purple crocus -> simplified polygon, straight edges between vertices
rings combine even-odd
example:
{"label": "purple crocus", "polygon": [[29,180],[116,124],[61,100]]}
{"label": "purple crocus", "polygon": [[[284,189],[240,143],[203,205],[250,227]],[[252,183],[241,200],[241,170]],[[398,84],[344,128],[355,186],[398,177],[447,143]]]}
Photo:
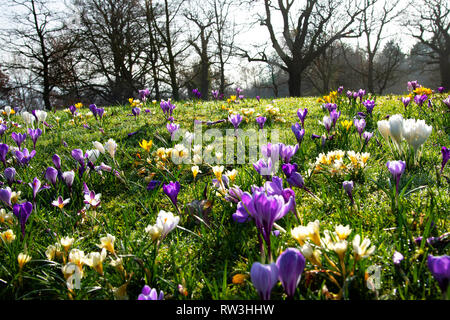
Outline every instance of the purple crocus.
{"label": "purple crocus", "polygon": [[56,185],[58,175],[58,171],[54,168],[53,167],[49,167],[46,169],[45,178],[46,180],[54,186]]}
{"label": "purple crocus", "polygon": [[438,89],[438,93],[444,93],[445,89],[445,88],[441,86],[442,87],[438,87],[437,91]]}
{"label": "purple crocus", "polygon": [[299,123],[296,123],[291,126],[291,129],[295,136],[297,140],[298,145],[300,145],[302,141],[305,134],[305,130],[301,127]]}
{"label": "purple crocus", "polygon": [[98,115],[101,120],[103,116],[105,111],[104,108],[98,108],[96,109],[97,115]]}
{"label": "purple crocus", "polygon": [[266,117],[260,116],[261,117],[257,117],[256,120],[257,124],[258,124],[260,129],[262,130],[267,119]]}
{"label": "purple crocus", "polygon": [[24,147],[23,151],[17,150],[15,153],[16,157],[18,161],[21,165],[28,165],[32,158],[35,156],[36,152],[37,151],[33,150],[32,149],[31,154],[26,147],[25,149]]}
{"label": "purple crocus", "polygon": [[299,149],[299,145],[297,143],[295,146],[287,145],[280,143],[280,147],[279,152],[281,160],[285,163],[289,163],[291,160],[291,159]]}
{"label": "purple crocus", "polygon": [[228,121],[232,123],[236,131],[243,118],[242,117],[240,114],[233,114],[235,115],[231,115],[228,117]]}
{"label": "purple crocus", "polygon": [[445,295],[450,281],[450,256],[445,255],[441,256],[436,256],[428,255],[427,262],[428,267],[433,276],[438,283],[439,286],[443,295]]}
{"label": "purple crocus", "polygon": [[25,132],[24,134],[13,132],[11,135],[12,138],[16,143],[19,149],[21,148],[21,145],[25,140],[27,136],[27,135]]}
{"label": "purple crocus", "polygon": [[179,130],[180,126],[180,125],[173,123],[168,123],[167,122],[166,127],[172,138],[173,138],[176,131]]}
{"label": "purple crocus", "polygon": [[180,190],[180,184],[178,181],[174,182],[173,183],[172,181],[167,184],[164,184],[163,187],[163,191],[170,199],[176,208],[178,209],[177,202],[177,197]]}
{"label": "purple crocus", "polygon": [[131,109],[133,115],[135,116],[135,120],[137,120],[137,117],[140,113],[141,109],[138,107],[134,107],[133,109],[132,107],[132,111]]}
{"label": "purple crocus", "polygon": [[74,105],[70,105],[72,106],[69,106],[69,109],[73,116],[77,113],[77,110],[75,106]]}
{"label": "purple crocus", "polygon": [[366,95],[366,90],[362,89],[359,89],[358,93],[357,94],[360,99],[361,103],[362,102],[362,98]]}
{"label": "purple crocus", "polygon": [[363,104],[366,108],[367,113],[371,115],[373,110],[375,106],[375,101],[373,100],[369,100],[369,99],[365,101],[364,100]]}
{"label": "purple crocus", "polygon": [[13,213],[19,220],[21,227],[22,235],[24,238],[25,234],[25,226],[28,219],[32,211],[33,207],[31,203],[27,201],[27,202],[20,204],[15,204],[13,208]]}
{"label": "purple crocus", "polygon": [[155,180],[151,180],[153,181],[150,181],[147,187],[147,190],[153,190],[161,184],[161,181]]}
{"label": "purple crocus", "polygon": [[57,170],[61,170],[61,158],[56,154],[55,153],[52,157],[52,161],[54,164]]}
{"label": "purple crocus", "polygon": [[145,102],[146,101],[148,96],[150,96],[150,90],[148,88],[144,88],[146,89],[138,90],[139,98],[141,100]]}
{"label": "purple crocus", "polygon": [[429,97],[425,94],[423,95],[416,95],[414,98],[415,103],[419,106],[421,107],[423,104],[428,98]]}
{"label": "purple crocus", "polygon": [[303,109],[299,108],[297,111],[297,115],[300,121],[301,121],[302,127],[303,129],[304,127],[304,122],[308,112],[308,109],[307,108]]}
{"label": "purple crocus", "polygon": [[219,91],[217,90],[212,90],[211,93],[212,97],[216,100],[218,99],[219,95]]}
{"label": "purple crocus", "polygon": [[278,270],[278,277],[285,291],[291,299],[294,295],[295,291],[300,281],[302,273],[304,269],[306,261],[304,256],[300,252],[298,249],[292,248],[287,248],[277,259],[276,263]]}
{"label": "purple crocus", "polygon": [[354,185],[353,181],[344,181],[343,183],[343,187],[345,191],[350,199],[352,206],[354,202],[354,201],[352,193],[354,186]]}
{"label": "purple crocus", "polygon": [[29,186],[32,188],[33,194],[33,201],[35,201],[37,194],[38,193],[43,190],[51,188],[50,187],[49,185],[45,185],[41,187],[41,181],[36,177],[35,176],[33,180],[30,184],[29,182]]}
{"label": "purple crocus", "polygon": [[332,122],[332,126],[335,127],[337,121],[341,115],[341,111],[338,111],[335,109],[330,112],[330,117]]}
{"label": "purple crocus", "polygon": [[337,92],[340,94],[342,94],[344,90],[344,88],[345,87],[342,86],[338,87]]}
{"label": "purple crocus", "polygon": [[158,296],[156,289],[152,288],[154,289],[151,288],[147,285],[145,285],[142,290],[141,294],[139,294],[138,299],[139,300],[164,300],[164,294],[162,290],[160,292]]}
{"label": "purple crocus", "polygon": [[42,134],[42,130],[40,128],[34,129],[29,128],[28,131],[28,133],[33,142],[33,149],[35,149],[36,145],[36,143],[38,139],[41,135]]}
{"label": "purple crocus", "polygon": [[324,105],[324,109],[325,107],[329,112],[330,113],[334,110],[336,110],[338,106],[336,105],[338,104],[332,103],[328,103]]}
{"label": "purple crocus", "polygon": [[9,167],[4,170],[4,175],[6,179],[9,186],[11,187],[14,182],[15,182],[15,178],[16,172],[15,168],[11,167]]}
{"label": "purple crocus", "polygon": [[251,280],[262,300],[270,300],[270,297],[272,289],[278,281],[279,274],[277,264],[273,263],[265,265],[258,262],[254,262],[252,266],[250,272]]}
{"label": "purple crocus", "polygon": [[12,192],[12,191],[10,187],[6,187],[5,189],[0,189],[0,200],[4,202],[4,203],[10,207],[12,206],[11,200]]}
{"label": "purple crocus", "polygon": [[406,166],[406,164],[404,161],[400,160],[398,161],[388,161],[387,163],[387,167],[393,176],[396,182],[396,193],[398,196],[398,191],[400,179],[405,170]]}
{"label": "purple crocus", "polygon": [[406,109],[410,103],[411,102],[411,98],[409,96],[407,97],[402,97],[401,100],[405,108]]}
{"label": "purple crocus", "polygon": [[256,96],[256,99],[259,103],[261,98],[260,97],[260,96]]}
{"label": "purple crocus", "polygon": [[273,174],[273,169],[272,162],[271,158],[266,159],[268,160],[262,159],[261,159],[254,163],[253,164],[254,169],[264,178],[267,180],[271,179],[271,178]]}
{"label": "purple crocus", "polygon": [[362,138],[363,138],[365,143],[367,144],[373,136],[373,133],[371,132],[364,131],[363,135],[362,133]]}
{"label": "purple crocus", "polygon": [[82,150],[80,149],[75,149],[71,151],[71,153],[72,157],[82,166],[84,166],[84,155]]}
{"label": "purple crocus", "polygon": [[358,133],[359,133],[361,139],[361,137],[363,132],[366,125],[366,123],[365,119],[354,119],[354,125],[356,128]]}
{"label": "purple crocus", "polygon": [[0,125],[0,136],[3,136],[4,132],[9,128],[4,124],[3,123],[1,124]]}
{"label": "purple crocus", "polygon": [[292,164],[288,163],[289,164],[283,164],[282,166],[282,170],[286,176],[286,180],[292,188],[293,187],[304,188],[304,180],[300,173],[298,171],[297,173],[298,166],[296,163]]}
{"label": "purple crocus", "polygon": [[442,161],[440,173],[442,174],[444,168],[446,164],[450,158],[450,151],[447,147],[443,146],[441,149],[442,157]]}

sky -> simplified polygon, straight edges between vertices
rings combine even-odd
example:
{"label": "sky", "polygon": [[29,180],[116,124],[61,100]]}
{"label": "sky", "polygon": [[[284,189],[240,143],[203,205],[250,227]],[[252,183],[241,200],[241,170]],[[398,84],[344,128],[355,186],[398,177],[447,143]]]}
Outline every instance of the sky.
{"label": "sky", "polygon": [[[234,41],[242,47],[252,49],[255,45],[267,46],[268,52],[272,51],[271,43],[269,38],[269,34],[266,27],[258,24],[260,23],[253,23],[250,27],[244,25]],[[386,41],[393,38],[400,42],[403,52],[407,53],[411,49],[415,42],[413,38],[407,35],[401,27],[393,23],[388,29]],[[19,22],[11,19],[11,16],[19,10],[13,7],[13,0],[1,0],[0,5],[0,29],[3,30],[12,27]],[[254,6],[253,8],[243,7],[236,6],[231,18],[238,24],[244,22],[251,22],[256,21],[256,12],[264,13],[263,7]],[[238,82],[242,81],[240,74],[237,71],[241,65],[250,65],[241,59],[233,59],[228,66],[228,70],[233,82]],[[64,1],[50,0],[47,5],[57,11],[64,10]],[[353,40],[347,39],[343,41],[355,46],[364,44],[363,40]],[[280,22],[282,19],[274,13],[273,18],[275,28],[281,27]],[[398,7],[404,7],[408,0],[400,0]],[[0,53],[2,58],[5,59],[5,55]],[[391,1],[389,0],[378,0],[381,1]],[[255,66],[255,63],[250,64]]]}

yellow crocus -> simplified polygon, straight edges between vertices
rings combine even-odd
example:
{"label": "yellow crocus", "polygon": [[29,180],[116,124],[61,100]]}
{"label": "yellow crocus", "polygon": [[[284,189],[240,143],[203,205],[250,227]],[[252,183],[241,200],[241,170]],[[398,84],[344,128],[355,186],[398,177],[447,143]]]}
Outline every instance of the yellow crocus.
{"label": "yellow crocus", "polygon": [[32,257],[28,255],[23,253],[19,253],[18,258],[17,257],[20,270],[22,269],[25,264],[29,262],[32,258]]}
{"label": "yellow crocus", "polygon": [[148,152],[150,152],[150,150],[152,146],[153,143],[152,140],[146,141],[145,139],[141,141],[139,144],[142,148]]}
{"label": "yellow crocus", "polygon": [[191,170],[193,174],[194,179],[195,179],[198,173],[202,171],[199,170],[199,166],[195,165],[196,166],[192,166],[191,169]]}
{"label": "yellow crocus", "polygon": [[344,120],[340,122],[343,128],[347,131],[349,131],[349,130],[351,127],[353,123],[351,121],[347,120]]}

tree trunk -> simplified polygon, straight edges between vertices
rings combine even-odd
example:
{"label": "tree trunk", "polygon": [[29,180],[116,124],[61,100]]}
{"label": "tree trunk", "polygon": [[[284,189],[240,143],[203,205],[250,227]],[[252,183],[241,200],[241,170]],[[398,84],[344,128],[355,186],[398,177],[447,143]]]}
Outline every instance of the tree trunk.
{"label": "tree trunk", "polygon": [[450,90],[450,55],[448,54],[443,54],[441,55],[440,56],[440,66],[441,84],[445,89],[446,91]]}
{"label": "tree trunk", "polygon": [[289,76],[288,84],[289,92],[290,97],[300,97],[301,95],[301,73],[297,71],[293,71],[295,72],[288,72]]}
{"label": "tree trunk", "polygon": [[374,64],[373,60],[374,58],[373,56],[369,56],[368,61],[368,65],[367,82],[367,86],[368,92],[373,93],[375,92],[374,87]]}

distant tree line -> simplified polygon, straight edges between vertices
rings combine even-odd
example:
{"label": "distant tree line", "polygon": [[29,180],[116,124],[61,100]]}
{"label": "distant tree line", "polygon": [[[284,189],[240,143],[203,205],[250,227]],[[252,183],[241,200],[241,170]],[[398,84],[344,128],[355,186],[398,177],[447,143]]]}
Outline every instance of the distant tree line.
{"label": "distant tree line", "polygon": [[[375,0],[241,0],[72,0],[59,13],[49,0],[10,0],[18,9],[12,18],[16,23],[1,33],[0,42],[7,58],[0,66],[0,105],[10,104],[28,108],[40,106],[49,110],[79,102],[103,105],[126,103],[129,97],[136,97],[138,90],[149,87],[151,100],[192,98],[192,90],[197,88],[203,99],[212,99],[212,90],[217,90],[216,96],[231,94],[239,85],[250,96],[275,97],[325,94],[341,85],[349,89],[365,88],[375,94],[400,93],[405,91],[405,83],[409,80],[417,80],[430,86],[450,88],[450,29],[449,4],[447,0],[416,0],[402,6],[399,1]],[[238,42],[238,34],[256,23],[267,29],[267,43],[262,46],[253,45],[252,39]],[[401,25],[403,30],[417,41],[409,53],[402,51],[402,34],[394,38],[388,31],[394,24]],[[236,21],[234,14],[237,10],[257,12],[254,16],[248,15],[248,21]],[[233,83],[232,75],[240,73],[241,83]]]}

